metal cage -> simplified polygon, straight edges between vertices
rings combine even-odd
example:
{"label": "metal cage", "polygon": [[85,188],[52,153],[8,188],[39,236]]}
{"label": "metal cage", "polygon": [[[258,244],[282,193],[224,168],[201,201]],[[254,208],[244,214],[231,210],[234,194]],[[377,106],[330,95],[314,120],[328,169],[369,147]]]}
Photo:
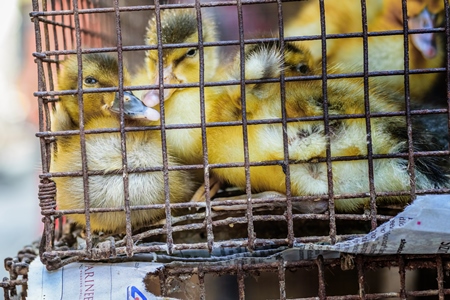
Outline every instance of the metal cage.
{"label": "metal cage", "polygon": [[[132,70],[143,61],[145,51],[156,48],[144,44],[143,38],[148,18],[167,9],[194,8],[201,17],[201,11],[210,10],[217,16],[225,9],[235,11],[236,27],[234,32],[220,26],[219,30],[231,35],[229,39],[204,44],[200,35],[199,45],[224,49],[237,48],[243,51],[245,44],[281,40],[281,44],[292,41],[321,39],[324,53],[328,39],[362,38],[365,53],[364,72],[347,74],[327,74],[326,64],[322,66],[323,75],[303,78],[280,78],[281,93],[285,94],[284,83],[290,80],[320,80],[326,88],[328,80],[359,77],[364,79],[365,98],[368,99],[369,78],[375,76],[404,75],[406,109],[400,112],[371,114],[367,106],[365,116],[346,115],[332,116],[326,113],[318,119],[325,123],[325,132],[329,132],[332,120],[350,118],[364,118],[369,125],[371,117],[405,116],[407,125],[409,142],[413,142],[412,118],[423,115],[444,116],[448,123],[450,90],[449,79],[449,45],[447,40],[447,65],[440,68],[417,70],[408,70],[408,47],[405,47],[405,70],[369,72],[367,57],[369,37],[389,34],[404,35],[407,44],[408,38],[406,22],[403,30],[388,33],[367,31],[366,1],[361,1],[362,9],[363,32],[359,33],[283,38],[284,18],[289,17],[289,12],[301,6],[302,2],[269,0],[178,3],[139,1],[70,0],[66,1],[33,0],[33,12],[29,13],[35,26],[36,46],[35,58],[38,75],[38,90],[35,94],[39,104],[39,137],[41,148],[42,169],[39,197],[44,226],[39,256],[50,271],[75,261],[117,261],[141,253],[163,252],[171,255],[182,250],[213,250],[242,247],[250,251],[269,245],[273,247],[291,247],[295,243],[333,243],[367,233],[393,217],[403,207],[377,206],[375,198],[388,195],[410,195],[411,199],[422,194],[448,194],[450,189],[416,190],[413,169],[416,156],[449,156],[449,149],[417,152],[411,146],[407,153],[384,155],[373,154],[369,140],[368,154],[355,159],[366,159],[369,164],[369,189],[367,193],[334,195],[333,190],[331,165],[333,161],[349,161],[356,157],[332,157],[328,146],[326,158],[322,160],[328,167],[328,196],[292,196],[288,186],[286,197],[254,199],[249,178],[240,200],[213,201],[207,186],[205,203],[185,203],[171,204],[166,187],[165,200],[161,204],[133,207],[125,199],[123,208],[89,208],[67,211],[58,210],[55,199],[57,186],[52,182],[53,177],[76,176],[84,178],[85,189],[88,189],[87,177],[106,173],[87,170],[59,173],[50,173],[51,153],[57,136],[80,135],[82,141],[87,134],[103,132],[120,132],[124,137],[126,132],[140,130],[158,130],[165,137],[165,131],[183,128],[200,128],[204,136],[208,126],[219,126],[202,120],[201,124],[162,125],[139,128],[120,128],[113,130],[81,130],[52,133],[50,117],[52,109],[60,96],[80,91],[56,91],[56,75],[61,61],[68,55],[80,57],[85,54],[107,52],[117,56],[120,65],[126,62]],[[229,297],[250,298],[250,276],[273,275],[270,285],[275,288],[275,299],[374,299],[437,296],[441,299],[450,294],[447,284],[450,264],[448,255],[405,255],[374,257],[359,256],[351,257],[354,288],[349,292],[330,291],[334,277],[327,271],[338,272],[343,265],[342,260],[320,258],[310,261],[285,262],[287,261],[226,264],[219,261],[208,265],[192,262],[171,263],[152,279],[160,285],[155,292],[167,296],[183,291],[170,285],[195,277],[196,291],[188,297],[206,299],[212,294],[205,282],[213,282],[212,275],[233,275],[235,294]],[[135,233],[129,224],[124,236],[100,237],[102,248],[93,241],[95,235],[89,228],[89,215],[96,212],[125,211],[128,220],[132,210],[154,209],[165,208],[166,219]],[[407,158],[412,177],[410,190],[401,192],[377,192],[374,185],[372,160],[388,157]],[[409,74],[439,72],[442,77],[439,96],[445,100],[431,108],[413,108],[410,104],[408,84]],[[178,167],[187,170],[203,170],[207,183],[210,170],[240,166],[245,168],[248,178],[250,166],[263,165],[287,166],[290,162],[286,156],[283,161],[250,162],[248,156],[242,165],[210,164],[208,160],[208,147],[203,144],[204,164]],[[382,292],[371,288],[370,270],[380,270],[394,267],[399,273],[399,290]],[[431,287],[406,287],[407,270],[429,269],[436,274],[437,283]],[[370,203],[366,210],[355,213],[336,213],[335,200],[368,196]],[[255,24],[248,22],[246,12],[260,17],[267,12],[266,29],[277,32],[281,38],[249,38],[249,31],[257,29]],[[292,210],[294,201],[313,200],[319,198],[328,202],[327,213],[299,214]],[[290,271],[306,271],[306,275],[298,275],[304,279],[314,273],[314,294],[303,293],[288,285],[296,281]],[[176,169],[167,162],[167,150],[163,142],[162,152],[166,159],[158,170],[114,170],[109,174],[122,174],[125,181],[132,172],[163,172],[166,185],[172,171]],[[21,281],[16,280],[18,261],[9,260],[6,267],[13,274],[9,282],[4,281],[5,297],[19,285],[26,287],[26,277]],[[65,225],[65,214],[87,214],[85,231]],[[445,0],[445,26],[431,30],[449,37],[449,3]],[[71,248],[74,233],[86,240],[85,249]],[[124,91],[130,91],[155,88],[150,86],[119,87],[112,89],[123,96]],[[227,124],[246,127],[253,122],[243,118],[241,122]],[[221,191],[223,197],[235,196],[236,190]],[[175,217],[171,215],[171,209],[178,209],[185,213]],[[201,89],[215,84],[201,81],[197,85]],[[220,82],[216,85],[245,84],[241,82]],[[183,45],[157,45],[160,51],[164,46],[175,48]],[[285,115],[282,124],[303,119],[287,120]],[[399,0],[402,4],[406,14],[406,0]],[[290,182],[289,172],[286,172],[286,185]],[[284,203],[285,207],[273,206],[273,203]],[[231,210],[215,210],[219,205]],[[203,71],[208,62],[201,61]],[[275,82],[268,79],[255,82]],[[85,159],[87,153],[79,153]],[[322,29],[326,21],[322,18]],[[323,1],[319,1],[323,10]],[[123,150],[122,157],[127,158]]]}

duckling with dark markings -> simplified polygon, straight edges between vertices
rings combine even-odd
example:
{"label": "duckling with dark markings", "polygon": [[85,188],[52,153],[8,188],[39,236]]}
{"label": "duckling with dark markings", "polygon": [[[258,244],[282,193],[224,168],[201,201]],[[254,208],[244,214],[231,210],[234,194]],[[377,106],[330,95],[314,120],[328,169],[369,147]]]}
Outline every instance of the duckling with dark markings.
{"label": "duckling with dark markings", "polygon": [[[284,130],[281,122],[269,124],[251,124],[247,125],[249,161],[254,162],[284,160],[283,131],[287,136],[291,192],[293,196],[328,195],[328,180],[326,160],[326,151],[328,144],[332,154],[333,194],[369,194],[369,166],[367,158],[368,150],[368,134],[371,138],[371,146],[374,155],[408,153],[406,117],[370,117],[371,132],[366,132],[366,119],[360,116],[352,118],[334,118],[342,114],[365,115],[365,108],[363,79],[357,78],[328,80],[327,90],[329,133],[325,134],[322,85],[322,80],[285,80],[285,108],[281,104],[280,82],[251,84],[246,84],[245,96],[247,121],[281,119],[284,108],[288,119],[303,118],[298,121],[288,121]],[[299,44],[286,43],[283,54],[277,44],[266,43],[247,47],[245,58],[245,79],[278,78],[282,69],[286,77],[321,74],[321,70],[315,65],[309,51]],[[243,129],[241,125],[208,127],[207,134],[209,161],[213,164],[244,163]],[[411,185],[407,158],[373,158],[375,192],[409,192]],[[441,156],[421,156],[415,158],[415,184],[417,190],[424,190],[450,187],[448,158]],[[250,179],[253,192],[271,191],[286,193],[285,174],[286,168],[276,163],[270,166],[250,166]],[[208,122],[242,121],[241,86],[228,87],[228,96],[217,98],[210,106]],[[402,110],[392,93],[388,94],[371,85],[369,91],[370,113],[388,113]],[[220,168],[212,170],[216,176],[232,185],[245,188],[246,180],[244,167]],[[431,144],[432,136],[419,128],[421,123],[415,123],[413,130],[414,151],[443,150]],[[336,210],[342,212],[352,211],[368,204],[369,197],[339,199],[335,201]],[[326,209],[328,201],[315,203],[299,201],[293,205],[302,212],[315,212]],[[409,196],[379,197],[376,203],[406,203],[410,200]],[[231,76],[239,81],[239,58]],[[338,160],[339,157],[355,157],[355,159]]]}

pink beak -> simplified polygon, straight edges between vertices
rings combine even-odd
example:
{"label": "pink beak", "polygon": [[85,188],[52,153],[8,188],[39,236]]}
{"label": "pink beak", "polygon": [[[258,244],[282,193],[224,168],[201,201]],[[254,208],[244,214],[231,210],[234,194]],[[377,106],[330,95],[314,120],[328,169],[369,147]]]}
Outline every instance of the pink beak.
{"label": "pink beak", "polygon": [[[435,37],[435,33],[424,33],[420,34],[414,34],[410,36],[414,45],[422,54],[425,58],[430,59],[436,56],[437,52]],[[410,30],[411,29],[430,29],[434,28],[434,20],[435,16],[432,14],[425,8],[418,16],[412,17],[408,20]]]}
{"label": "pink beak", "polygon": [[[142,100],[146,106],[151,107],[159,104],[161,95],[159,89],[153,89],[155,90],[150,90],[144,94]],[[172,71],[172,65],[163,69],[164,84],[174,84],[178,82]],[[163,101],[166,101],[173,93],[176,89],[170,88],[171,89],[164,88]],[[156,74],[155,79],[153,83],[155,85],[159,85],[159,74]]]}

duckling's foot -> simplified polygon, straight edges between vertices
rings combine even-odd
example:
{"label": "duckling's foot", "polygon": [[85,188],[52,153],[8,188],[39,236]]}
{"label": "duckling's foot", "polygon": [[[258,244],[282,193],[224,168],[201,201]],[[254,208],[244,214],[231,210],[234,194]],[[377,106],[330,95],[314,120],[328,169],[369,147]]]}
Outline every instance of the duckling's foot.
{"label": "duckling's foot", "polygon": [[[209,182],[209,190],[210,198],[214,198],[213,197],[221,187],[221,183],[219,179],[211,174]],[[206,189],[205,184],[202,184],[192,197],[191,202],[205,202],[206,200],[206,194],[205,196]]]}
{"label": "duckling's foot", "polygon": [[[160,116],[159,112],[155,110],[144,105],[144,103],[131,92],[125,91],[124,96],[123,111],[126,118],[136,119],[140,119],[144,118],[153,121],[159,120]],[[113,112],[119,114],[120,112],[120,98],[117,92],[114,101],[109,109]]]}

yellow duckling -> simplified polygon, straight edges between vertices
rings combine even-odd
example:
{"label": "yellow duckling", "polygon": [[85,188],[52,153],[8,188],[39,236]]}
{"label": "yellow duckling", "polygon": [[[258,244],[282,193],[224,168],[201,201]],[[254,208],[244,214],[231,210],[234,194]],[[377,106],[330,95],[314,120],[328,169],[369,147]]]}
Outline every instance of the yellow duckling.
{"label": "yellow duckling", "polygon": [[[332,162],[333,194],[369,193],[369,181],[368,160],[359,158],[368,154],[367,136],[370,135],[373,154],[406,153],[408,148],[405,121],[404,117],[370,118],[371,132],[366,133],[366,118],[338,119],[329,120],[329,135],[325,134],[323,107],[322,80],[291,81],[286,80],[286,114],[288,118],[303,118],[298,121],[288,121],[286,128],[289,163],[292,196],[319,195],[328,195],[327,166],[325,162],[327,144],[333,158],[344,156],[356,157],[352,160]],[[286,168],[282,166],[284,158],[283,129],[281,124],[282,108],[280,97],[280,82],[269,83],[247,84],[245,96],[247,121],[281,119],[276,123],[247,125],[249,162],[276,161],[270,166],[250,166],[251,187],[254,192],[273,191],[286,193],[285,173]],[[246,48],[245,65],[246,80],[279,77],[282,68],[286,76],[316,75],[320,73],[307,49],[293,43],[285,43],[284,64],[283,57],[278,45],[267,43]],[[210,163],[244,163],[243,129],[239,124],[219,127],[209,127],[207,132],[208,148]],[[340,79],[328,81],[327,90],[328,112],[330,116],[365,113],[363,79]],[[408,160],[401,158],[373,159],[375,192],[410,191],[410,177],[408,173]],[[435,157],[421,157],[415,159],[415,181],[417,190],[450,186],[447,159]],[[242,112],[240,86],[229,87],[227,95],[215,100],[210,109],[209,122],[242,121]],[[369,92],[371,113],[400,111],[399,103],[372,87]],[[238,187],[245,187],[246,180],[244,167],[229,168],[219,168],[212,170],[220,179]],[[368,203],[367,197],[352,199],[340,199],[335,202],[337,211],[351,211]],[[414,132],[414,150],[430,150],[432,146],[429,138],[420,129]],[[322,202],[312,206],[299,200],[293,206],[302,212],[316,212],[318,208],[326,209]],[[376,200],[407,203],[409,196],[381,198]],[[238,59],[232,77],[239,79]]]}
{"label": "yellow duckling", "polygon": [[[368,41],[369,49],[368,53],[369,71],[404,70],[404,35],[387,35],[369,37]],[[443,39],[436,33],[409,34],[409,70],[444,67],[445,48]],[[325,1],[326,34],[336,34],[362,32],[361,0],[343,0],[341,1]],[[327,39],[327,63],[331,65],[339,65],[341,72],[363,72],[363,38],[340,38],[338,39]],[[368,32],[403,30],[402,1],[392,0],[366,0]],[[444,0],[407,0],[408,21],[409,29],[432,29],[443,25]],[[297,17],[286,24],[285,37],[316,35],[321,34],[319,1],[309,1],[301,9]],[[413,101],[423,101],[439,79],[439,73],[430,73],[426,74],[410,74],[410,90]],[[404,75],[380,76],[371,78],[378,84],[384,86],[396,92],[404,92]],[[322,50],[321,40],[303,42],[310,48],[314,61],[320,61],[322,57]]]}
{"label": "yellow duckling", "polygon": [[[90,214],[90,230],[116,233],[125,231],[126,222],[124,208],[125,204],[124,184],[122,172],[123,164],[121,146],[122,140],[119,132],[107,133],[85,134],[85,144],[87,163],[87,171],[113,172],[113,174],[89,175],[88,182],[89,208],[120,209],[120,211],[95,213]],[[126,159],[128,171],[128,187],[130,206],[161,204],[165,203],[163,164],[160,135],[158,131],[126,131]],[[118,114],[119,100],[117,93],[112,92],[90,93],[84,90],[83,97],[84,130],[114,128],[120,128],[120,118]],[[83,89],[118,86],[118,64],[116,58],[103,54],[83,55]],[[57,149],[52,158],[51,172],[80,172],[82,168],[81,148],[79,134],[62,137],[57,137]],[[61,210],[85,209],[83,177],[53,176],[57,186],[57,207]],[[52,117],[53,128],[60,130],[79,129],[79,108],[76,95],[62,95],[58,106]],[[139,118],[155,120],[160,114],[139,104],[140,100],[128,92],[124,92],[124,105],[125,125],[134,127],[148,125],[150,121]],[[169,171],[169,196],[171,204],[190,200],[193,193],[193,187],[189,173],[185,171]],[[78,65],[76,59],[70,58],[63,62],[61,71],[58,75],[59,90],[77,90]],[[134,230],[164,217],[164,209],[142,209],[131,211],[131,225]],[[71,214],[66,216],[78,224],[86,224],[85,214]],[[124,69],[124,85],[131,85],[128,73]],[[169,166],[177,165],[176,159],[168,155]],[[131,172],[142,168],[157,169],[143,172]]]}
{"label": "yellow duckling", "polygon": [[[161,38],[163,44],[177,44],[186,43],[195,44],[194,46],[178,48],[164,48],[162,52],[163,76],[164,84],[178,84],[199,83],[201,66],[199,46],[195,45],[199,42],[196,10],[191,9],[172,9],[161,11]],[[200,87],[177,88],[164,88],[164,95],[160,95],[158,89],[148,91],[141,99],[148,106],[159,110],[159,100],[160,96],[164,98],[165,125],[186,124],[196,124],[201,127]],[[190,128],[188,129],[167,129],[166,134],[169,153],[180,159],[185,164],[203,164],[202,134],[200,128]],[[159,56],[157,50],[149,50],[146,55],[145,66],[134,80],[134,85],[154,84],[158,85],[160,81],[158,69]],[[204,82],[211,82],[217,72],[219,61],[218,48],[205,46],[203,50],[204,64]],[[210,17],[203,14],[202,19],[202,43],[214,42],[217,38],[215,21]],[[150,21],[146,36],[146,44],[157,46],[157,36],[156,21],[154,17]],[[200,178],[203,179],[203,171]]]}

